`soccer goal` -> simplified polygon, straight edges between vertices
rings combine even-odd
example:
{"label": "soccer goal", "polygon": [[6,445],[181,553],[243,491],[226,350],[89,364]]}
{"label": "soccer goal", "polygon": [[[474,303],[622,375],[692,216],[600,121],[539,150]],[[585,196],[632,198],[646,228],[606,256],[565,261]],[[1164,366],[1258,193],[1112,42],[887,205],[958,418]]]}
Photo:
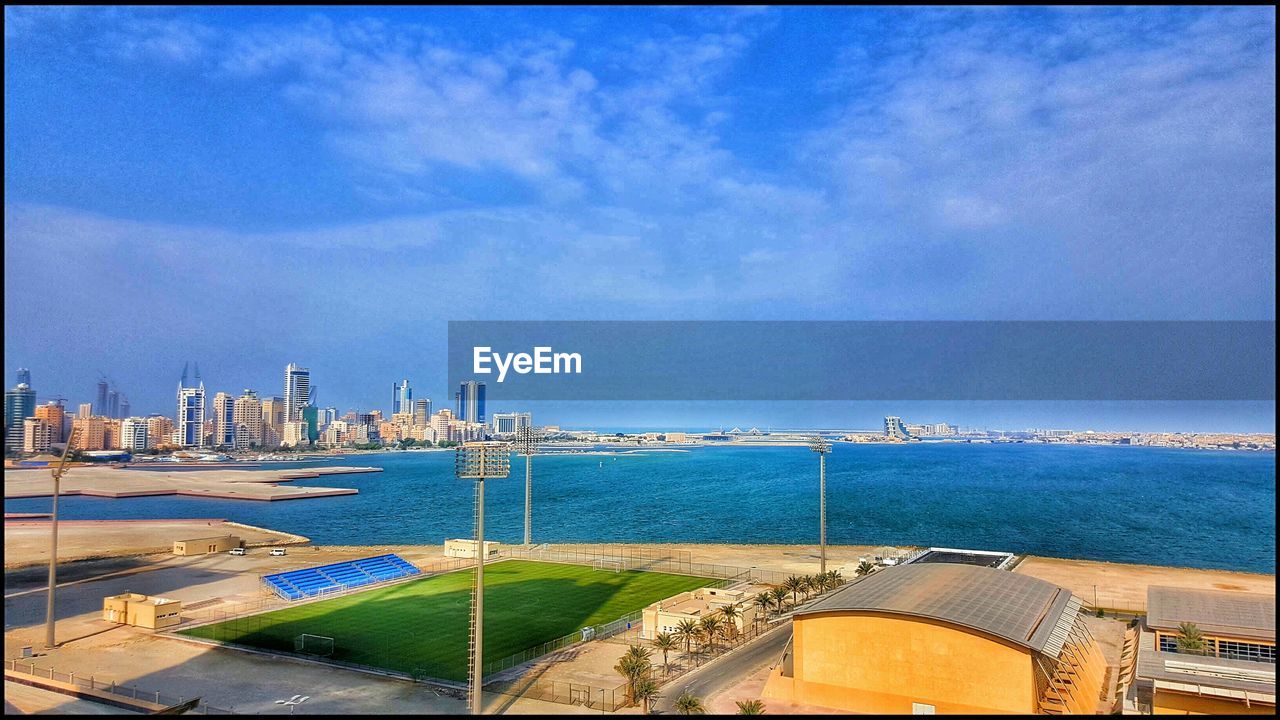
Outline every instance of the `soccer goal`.
{"label": "soccer goal", "polygon": [[300,634],[295,639],[295,651],[299,653],[321,657],[331,657],[334,651],[334,639],[330,637],[308,634]]}
{"label": "soccer goal", "polygon": [[593,564],[593,569],[601,571],[621,572],[625,569],[623,561],[602,559],[596,559]]}

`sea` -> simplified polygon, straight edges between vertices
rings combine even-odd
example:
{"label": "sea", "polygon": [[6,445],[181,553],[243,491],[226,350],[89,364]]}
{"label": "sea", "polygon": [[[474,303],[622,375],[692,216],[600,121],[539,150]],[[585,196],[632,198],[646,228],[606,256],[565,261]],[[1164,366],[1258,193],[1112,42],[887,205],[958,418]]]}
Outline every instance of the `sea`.
{"label": "sea", "polygon": [[[932,546],[1003,551],[1066,558],[1272,573],[1276,571],[1275,454],[1138,447],[1019,444],[920,443],[916,444],[837,444],[825,461],[829,544]],[[801,544],[817,543],[819,460],[808,448],[707,446],[678,451],[538,455],[533,458],[533,542]],[[270,467],[377,466],[384,472],[301,480],[297,484],[357,488],[358,495],[274,502],[172,497],[117,499],[71,497],[62,499],[62,517],[70,519],[219,518],[300,534],[326,545],[434,544],[473,533],[474,481],[454,478],[452,452],[385,452]],[[525,459],[516,457],[509,478],[485,481],[486,539],[519,544],[523,535]],[[49,498],[5,501],[5,512],[48,512]]]}

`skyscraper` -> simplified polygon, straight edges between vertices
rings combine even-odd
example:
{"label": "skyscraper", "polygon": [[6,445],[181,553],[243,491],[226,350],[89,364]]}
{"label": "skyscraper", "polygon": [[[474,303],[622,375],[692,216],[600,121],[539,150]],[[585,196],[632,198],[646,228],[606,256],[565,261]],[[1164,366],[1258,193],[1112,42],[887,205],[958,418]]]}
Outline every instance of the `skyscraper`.
{"label": "skyscraper", "polygon": [[29,386],[31,385],[31,377],[29,369],[25,368],[18,368],[16,374],[16,384],[25,384]]}
{"label": "skyscraper", "polygon": [[392,414],[412,412],[414,407],[412,401],[412,391],[409,385],[409,381],[405,379],[393,386],[393,397]]}
{"label": "skyscraper", "polygon": [[113,389],[108,391],[107,400],[107,410],[105,415],[110,418],[120,418],[120,396],[117,390]]}
{"label": "skyscraper", "polygon": [[[108,412],[108,382],[104,379],[100,379],[97,384],[97,392],[96,401],[94,405],[94,413],[100,416],[107,416]],[[186,369],[184,366],[183,377],[184,385],[186,380]]]}
{"label": "skyscraper", "polygon": [[126,418],[131,417],[131,405],[125,395],[121,394],[119,404],[119,414],[121,418]]}
{"label": "skyscraper", "polygon": [[310,402],[310,381],[309,370],[291,363],[286,366],[284,388],[284,421],[289,422],[302,420],[302,411]]}
{"label": "skyscraper", "polygon": [[428,398],[414,401],[413,420],[413,426],[426,427],[430,425],[431,405],[431,400]]}
{"label": "skyscraper", "polygon": [[187,372],[185,366],[179,387],[177,397],[178,402],[176,427],[178,444],[184,447],[202,447],[204,442],[203,427],[205,411],[205,390],[202,382],[199,378],[198,367],[196,373],[197,387],[185,387],[187,380]]}
{"label": "skyscraper", "polygon": [[20,383],[5,393],[5,450],[12,450],[21,451],[24,443],[24,420],[34,415],[36,392],[25,383]]}
{"label": "skyscraper", "polygon": [[236,429],[236,447],[242,449],[250,447],[257,447],[263,445],[263,433],[264,415],[263,404],[258,398],[256,392],[250,389],[245,389],[240,397],[235,400],[233,412],[233,418]]}
{"label": "skyscraper", "polygon": [[223,392],[217,392],[214,399],[214,436],[213,445],[220,447],[235,447],[234,400],[230,394]]}
{"label": "skyscraper", "polygon": [[465,381],[460,384],[460,390],[455,396],[457,403],[457,413],[458,419],[469,422],[480,423],[485,423],[485,383],[475,381]]}

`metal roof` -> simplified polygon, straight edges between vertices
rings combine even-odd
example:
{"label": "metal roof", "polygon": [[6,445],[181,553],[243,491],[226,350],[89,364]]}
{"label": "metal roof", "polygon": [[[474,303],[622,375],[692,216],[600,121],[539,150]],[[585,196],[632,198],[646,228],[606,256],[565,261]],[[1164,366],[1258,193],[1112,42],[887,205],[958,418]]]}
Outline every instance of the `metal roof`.
{"label": "metal roof", "polygon": [[1056,658],[1064,640],[1064,628],[1074,621],[1078,605],[1069,591],[1034,577],[974,565],[926,563],[906,565],[879,570],[853,582],[829,596],[796,612],[797,617],[827,612],[865,612],[898,614],[932,619],[980,631]]}
{"label": "metal roof", "polygon": [[1176,631],[1182,622],[1193,622],[1203,633],[1244,639],[1274,641],[1276,637],[1275,623],[1276,617],[1275,596],[1249,593],[1213,590],[1200,590],[1159,586],[1150,586],[1148,590],[1148,609],[1147,626],[1155,629]]}

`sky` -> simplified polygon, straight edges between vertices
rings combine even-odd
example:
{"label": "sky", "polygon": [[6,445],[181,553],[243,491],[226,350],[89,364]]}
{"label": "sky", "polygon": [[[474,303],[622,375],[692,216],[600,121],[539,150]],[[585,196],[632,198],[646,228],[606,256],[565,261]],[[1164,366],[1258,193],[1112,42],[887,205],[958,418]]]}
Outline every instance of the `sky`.
{"label": "sky", "polygon": [[[505,319],[1275,320],[1275,8],[857,9],[843,8],[5,8],[5,378],[27,366],[39,395],[87,403],[101,374],[129,396],[135,413],[171,412],[183,363],[198,362],[209,390],[279,394],[287,362],[310,367],[319,405],[389,409],[392,383],[402,377],[443,406],[447,321]],[[919,408],[967,416],[965,423],[1274,431],[1274,402],[1074,408],[1046,404]],[[871,425],[894,409],[876,405],[591,407],[547,407],[540,421],[624,426],[657,422],[672,425]]]}

